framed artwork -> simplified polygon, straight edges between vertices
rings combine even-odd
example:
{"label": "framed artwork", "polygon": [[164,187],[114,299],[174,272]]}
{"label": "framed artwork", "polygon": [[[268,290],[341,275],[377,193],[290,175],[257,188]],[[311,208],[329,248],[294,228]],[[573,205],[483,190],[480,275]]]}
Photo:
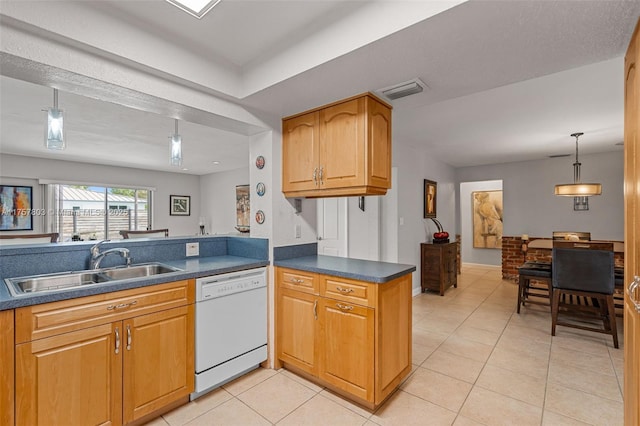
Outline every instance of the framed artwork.
{"label": "framed artwork", "polygon": [[437,210],[436,212],[437,189],[437,182],[425,179],[424,182],[424,218],[436,218]]}
{"label": "framed artwork", "polygon": [[33,225],[32,186],[22,186],[0,185],[0,231],[16,231],[33,230]]}
{"label": "framed artwork", "polygon": [[473,239],[473,248],[481,248],[502,249],[503,221],[503,193],[501,189],[495,191],[477,191],[471,193],[472,197]]}
{"label": "framed artwork", "polygon": [[176,195],[170,195],[170,215],[179,216],[190,216],[190,196]]}
{"label": "framed artwork", "polygon": [[236,185],[236,211],[237,223],[238,227],[250,227],[250,185]]}

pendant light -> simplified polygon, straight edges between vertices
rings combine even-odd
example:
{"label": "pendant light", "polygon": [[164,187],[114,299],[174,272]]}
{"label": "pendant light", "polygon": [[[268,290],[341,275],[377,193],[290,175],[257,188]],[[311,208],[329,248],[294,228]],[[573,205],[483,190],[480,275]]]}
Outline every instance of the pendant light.
{"label": "pendant light", "polygon": [[[555,186],[555,195],[564,196],[569,196],[583,198],[590,196],[600,195],[602,191],[602,185],[599,183],[581,183],[580,178],[580,171],[581,163],[579,162],[578,151],[578,138],[584,134],[580,132],[571,134],[571,136],[576,138],[576,159],[574,165],[574,184],[560,184]],[[586,200],[579,200],[581,205]],[[581,210],[585,208],[577,208]]]}
{"label": "pendant light", "polygon": [[58,109],[58,90],[54,88],[54,99],[52,108],[47,109],[47,130],[45,142],[46,148],[52,150],[64,150],[66,146],[64,137],[63,120],[63,110]]}
{"label": "pendant light", "polygon": [[182,154],[182,150],[181,137],[178,133],[178,119],[175,119],[175,130],[174,134],[170,138],[170,164],[173,166],[178,166],[178,167],[182,166],[183,161]]}

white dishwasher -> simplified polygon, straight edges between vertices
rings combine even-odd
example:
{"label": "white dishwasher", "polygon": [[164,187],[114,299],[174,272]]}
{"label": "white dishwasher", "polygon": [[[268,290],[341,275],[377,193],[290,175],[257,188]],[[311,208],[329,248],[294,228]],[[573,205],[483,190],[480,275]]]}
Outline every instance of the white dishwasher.
{"label": "white dishwasher", "polygon": [[195,330],[195,391],[189,396],[192,400],[217,387],[257,367],[267,359],[267,296],[266,267],[246,270],[196,279]]}

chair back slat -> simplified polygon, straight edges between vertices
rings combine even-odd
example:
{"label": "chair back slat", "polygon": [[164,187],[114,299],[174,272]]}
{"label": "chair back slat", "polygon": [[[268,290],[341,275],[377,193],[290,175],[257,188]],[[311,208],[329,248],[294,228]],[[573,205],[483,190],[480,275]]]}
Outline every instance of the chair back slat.
{"label": "chair back slat", "polygon": [[611,242],[585,241],[575,241],[553,240],[553,248],[577,249],[600,250],[609,251],[613,251],[615,245]]}

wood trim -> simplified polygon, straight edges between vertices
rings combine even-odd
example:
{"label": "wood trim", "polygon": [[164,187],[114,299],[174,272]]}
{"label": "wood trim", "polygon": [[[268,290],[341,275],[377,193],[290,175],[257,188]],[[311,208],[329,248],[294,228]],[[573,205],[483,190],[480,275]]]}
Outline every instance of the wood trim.
{"label": "wood trim", "polygon": [[[624,80],[625,79],[624,163],[625,239],[625,278],[624,282],[625,290],[640,272],[640,144],[638,140],[640,128],[640,76],[638,72],[638,58],[640,54],[640,18],[638,21],[625,56]],[[624,328],[624,425],[633,426],[640,424],[640,313],[636,311],[635,307],[627,291],[625,291]],[[635,290],[636,297],[640,296],[640,291]]]}
{"label": "wood trim", "polygon": [[0,425],[13,425],[15,421],[14,403],[15,377],[14,373],[15,369],[14,338],[14,310],[8,310],[4,311],[0,311],[0,390]]}
{"label": "wood trim", "polygon": [[360,94],[356,95],[314,108],[301,112],[297,113],[293,115],[282,118],[283,121],[303,115],[309,113],[321,110],[322,109],[330,107],[346,102],[365,97],[369,97],[374,99],[392,110],[393,106],[376,95],[371,92],[365,92]]}
{"label": "wood trim", "polygon": [[283,191],[285,196],[289,198],[303,197],[308,198],[323,198],[330,197],[353,196],[384,195],[386,194],[387,190],[386,188],[382,188],[371,186],[364,185],[352,187],[344,188],[310,190],[290,191]]}

